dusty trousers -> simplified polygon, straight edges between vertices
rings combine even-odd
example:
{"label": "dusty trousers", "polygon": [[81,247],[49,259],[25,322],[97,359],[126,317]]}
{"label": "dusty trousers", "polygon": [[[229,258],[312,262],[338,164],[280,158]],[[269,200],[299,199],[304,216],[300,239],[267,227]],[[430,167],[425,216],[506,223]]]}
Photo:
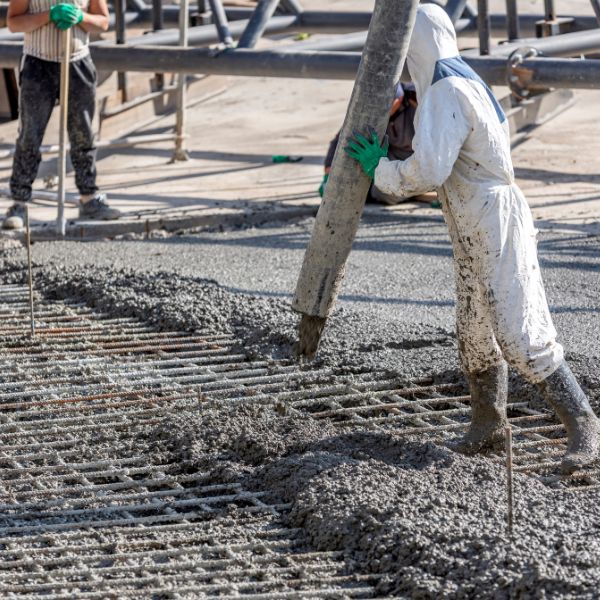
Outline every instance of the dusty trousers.
{"label": "dusty trousers", "polygon": [[556,340],[556,332],[549,311],[537,256],[536,232],[529,207],[517,184],[490,187],[486,211],[465,210],[464,198],[447,196],[440,190],[442,205],[453,248],[457,298],[457,333],[462,367],[468,373],[483,372],[504,359],[532,383],[538,383],[553,373],[564,358],[563,348]]}
{"label": "dusty trousers", "polygon": [[[38,59],[32,56],[25,56],[19,78],[20,84],[19,110],[20,120],[10,184],[11,195],[14,201],[26,202],[31,199],[33,183],[36,177],[41,159],[40,148],[47,125],[60,94],[60,63]],[[74,168],[76,185],[81,195],[92,195],[99,190],[96,184],[96,150],[92,125],[95,108],[96,83],[97,75],[92,59],[88,56],[80,60],[71,62],[70,67],[69,98],[67,127],[70,146],[70,157]]]}

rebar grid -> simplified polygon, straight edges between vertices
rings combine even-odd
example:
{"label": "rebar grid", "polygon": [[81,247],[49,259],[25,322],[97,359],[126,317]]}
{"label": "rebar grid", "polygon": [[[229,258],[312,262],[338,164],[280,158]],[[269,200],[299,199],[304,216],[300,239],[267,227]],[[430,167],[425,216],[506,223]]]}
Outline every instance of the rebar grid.
{"label": "rebar grid", "polygon": [[[308,552],[299,541],[298,532],[281,526],[280,513],[290,507],[266,502],[264,492],[249,492],[236,483],[214,485],[204,473],[184,473],[178,464],[132,452],[131,440],[140,438],[171,414],[215,405],[270,404],[315,419],[326,419],[338,426],[384,431],[397,436],[424,435],[439,440],[467,428],[471,401],[457,384],[436,384],[424,379],[411,384],[385,373],[341,373],[329,368],[301,367],[290,361],[250,360],[237,350],[233,335],[214,331],[162,332],[135,319],[108,317],[75,302],[51,302],[36,295],[36,339],[27,338],[29,321],[27,288],[0,285],[0,369],[0,489],[0,596],[20,598],[132,598],[156,596],[178,598],[206,596],[261,598],[373,597],[375,576],[348,576],[339,553]],[[548,484],[570,490],[594,489],[600,485],[600,468],[564,478],[553,473],[564,447],[564,429],[550,416],[519,402],[508,405],[515,438],[515,470],[534,473]],[[245,535],[239,521],[250,524],[253,540],[233,543]],[[234,511],[238,525],[227,520]]]}
{"label": "rebar grid", "polygon": [[[28,297],[19,287],[0,287],[0,368],[0,481],[5,493],[0,500],[0,596],[20,598],[133,598],[158,596],[183,598],[205,596],[263,598],[373,597],[375,577],[348,576],[340,553],[307,552],[298,540],[298,531],[275,526],[288,505],[264,502],[264,492],[248,492],[237,483],[213,485],[204,473],[185,473],[171,462],[155,463],[147,455],[132,455],[129,441],[176,411],[195,409],[212,402],[242,401],[255,396],[271,403],[283,389],[318,389],[320,380],[332,376],[331,370],[300,369],[289,361],[249,360],[235,349],[233,336],[217,332],[163,332],[130,318],[118,319],[98,314],[77,303],[48,302],[36,295],[36,339],[24,337],[29,323]],[[238,526],[234,533],[226,520],[233,510],[237,519],[256,527],[250,542],[235,543],[244,533]],[[341,377],[342,386],[348,386],[353,377]]]}

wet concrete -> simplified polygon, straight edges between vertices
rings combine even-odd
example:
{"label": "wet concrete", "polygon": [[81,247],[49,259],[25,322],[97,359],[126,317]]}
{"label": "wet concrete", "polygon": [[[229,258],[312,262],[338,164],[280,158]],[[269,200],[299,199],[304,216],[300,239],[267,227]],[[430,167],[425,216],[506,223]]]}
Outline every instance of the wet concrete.
{"label": "wet concrete", "polygon": [[[489,458],[467,458],[423,439],[402,440],[390,434],[356,429],[342,432],[326,422],[314,423],[284,407],[220,408],[210,405],[201,412],[192,407],[145,431],[130,451],[156,454],[187,472],[208,472],[213,482],[242,481],[245,487],[267,492],[271,501],[291,503],[287,524],[301,529],[309,548],[344,551],[349,572],[381,573],[379,592],[386,596],[423,598],[595,598],[600,584],[599,493],[551,490],[530,476],[516,476],[517,524],[514,540],[507,537],[504,468]],[[54,298],[77,298],[117,316],[136,316],[165,328],[231,332],[240,338],[239,349],[252,356],[292,357],[298,318],[289,310],[289,296],[298,270],[309,224],[302,223],[282,228],[212,233],[147,242],[35,244],[36,284],[43,293]],[[440,380],[461,380],[453,327],[453,284],[449,245],[440,222],[419,223],[381,218],[367,220],[355,245],[340,306],[328,324],[318,361],[347,370],[389,369],[408,381],[426,374]],[[566,344],[570,361],[596,406],[600,395],[600,379],[597,371],[599,326],[597,308],[600,240],[582,235],[572,240],[558,234],[545,234],[541,246],[541,263],[559,331]],[[3,281],[23,281],[23,252],[12,249],[1,255]],[[539,402],[531,388],[512,374],[510,396]]]}
{"label": "wet concrete", "polygon": [[343,551],[349,572],[380,574],[378,593],[387,597],[440,598],[595,598],[600,584],[600,544],[596,532],[600,524],[599,492],[571,492],[552,490],[530,476],[517,474],[515,481],[516,525],[513,538],[508,535],[505,472],[503,464],[483,457],[466,458],[444,447],[418,438],[400,439],[391,434],[356,429],[341,433],[328,424],[307,422],[296,416],[282,415],[271,407],[246,407],[238,409],[209,410],[206,414],[174,416],[144,438],[156,440],[149,450],[167,452],[188,470],[209,472],[213,482],[241,481],[246,489],[268,492],[268,502],[291,504],[285,525],[301,528],[306,545],[319,551]]}

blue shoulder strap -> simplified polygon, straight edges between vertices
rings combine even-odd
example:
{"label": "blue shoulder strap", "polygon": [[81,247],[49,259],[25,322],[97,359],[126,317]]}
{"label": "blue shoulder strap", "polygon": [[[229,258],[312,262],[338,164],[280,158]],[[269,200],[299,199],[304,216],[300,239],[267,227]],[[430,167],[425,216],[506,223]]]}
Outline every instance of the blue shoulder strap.
{"label": "blue shoulder strap", "polygon": [[482,84],[488,95],[493,105],[500,122],[501,123],[505,121],[506,117],[503,110],[494,96],[491,90],[473,69],[459,56],[450,58],[437,60],[433,76],[432,85],[442,79],[452,76],[460,77],[466,79],[476,81]]}

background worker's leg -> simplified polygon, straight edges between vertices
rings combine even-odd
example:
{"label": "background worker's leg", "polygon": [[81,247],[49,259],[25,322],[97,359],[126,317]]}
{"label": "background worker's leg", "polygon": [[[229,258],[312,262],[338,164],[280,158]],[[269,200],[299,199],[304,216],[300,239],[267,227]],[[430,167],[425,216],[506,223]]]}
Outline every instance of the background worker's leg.
{"label": "background worker's leg", "polygon": [[57,99],[59,90],[59,64],[27,56],[20,74],[19,133],[16,144],[12,173],[10,181],[11,197],[18,202],[28,202],[31,198],[33,182],[36,178],[41,158],[40,148],[46,128]]}
{"label": "background worker's leg", "polygon": [[75,181],[81,196],[85,198],[93,196],[98,190],[96,183],[96,147],[94,137],[93,125],[96,97],[96,70],[91,58],[88,57],[70,64],[70,78],[68,116],[67,128],[71,147],[70,154],[75,173]]}

